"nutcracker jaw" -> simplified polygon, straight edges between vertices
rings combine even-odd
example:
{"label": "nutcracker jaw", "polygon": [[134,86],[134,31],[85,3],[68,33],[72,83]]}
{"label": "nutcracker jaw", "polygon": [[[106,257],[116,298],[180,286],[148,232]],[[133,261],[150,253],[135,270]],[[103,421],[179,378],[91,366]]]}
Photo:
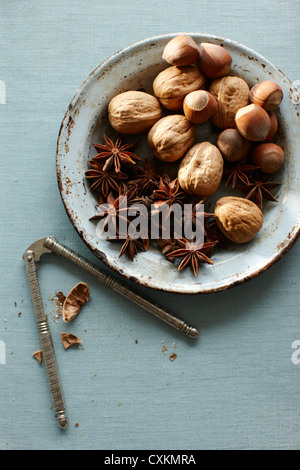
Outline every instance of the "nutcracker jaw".
{"label": "nutcracker jaw", "polygon": [[[46,253],[52,253],[52,250],[46,247],[45,244],[46,240],[50,237],[45,237],[36,241],[31,245],[28,248],[25,252],[23,256],[23,259],[25,259],[26,254],[30,253],[29,252],[33,253],[34,259],[36,263],[40,260],[41,256]],[[50,238],[55,239],[55,236]]]}

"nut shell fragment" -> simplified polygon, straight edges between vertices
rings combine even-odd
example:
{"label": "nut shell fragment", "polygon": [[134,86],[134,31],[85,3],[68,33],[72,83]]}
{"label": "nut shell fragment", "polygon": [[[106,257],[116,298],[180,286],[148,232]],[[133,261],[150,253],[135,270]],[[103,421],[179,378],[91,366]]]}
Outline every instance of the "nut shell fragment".
{"label": "nut shell fragment", "polygon": [[39,363],[40,365],[42,362],[42,352],[41,350],[37,350],[36,352],[32,354],[33,358],[34,356],[35,358]]}
{"label": "nut shell fragment", "polygon": [[74,334],[62,332],[61,335],[61,337],[62,343],[65,349],[67,349],[72,346],[76,344],[82,343],[82,341],[76,336]]}
{"label": "nut shell fragment", "polygon": [[74,319],[78,314],[80,312],[81,306],[89,300],[90,290],[87,284],[81,282],[74,286],[66,297],[63,306],[63,311],[62,313],[64,322],[67,323]]}
{"label": "nut shell fragment", "polygon": [[263,224],[263,214],[259,207],[253,202],[245,198],[228,196],[220,199],[216,202],[215,209],[215,215],[217,224],[219,228],[226,237],[232,241],[240,244],[248,242],[254,238],[261,228]]}

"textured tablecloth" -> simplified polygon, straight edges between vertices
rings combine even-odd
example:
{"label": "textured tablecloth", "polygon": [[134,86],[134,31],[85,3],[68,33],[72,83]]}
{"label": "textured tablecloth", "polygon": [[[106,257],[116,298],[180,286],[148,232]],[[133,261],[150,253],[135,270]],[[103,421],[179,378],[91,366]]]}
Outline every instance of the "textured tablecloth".
{"label": "textured tablecloth", "polygon": [[[300,244],[296,244],[284,258],[267,272],[250,282],[225,292],[207,296],[176,296],[136,287],[137,291],[146,295],[200,329],[200,339],[192,340],[177,332],[108,289],[99,285],[96,280],[63,260],[52,256],[44,256],[38,273],[45,309],[48,314],[62,380],[70,423],[67,432],[60,431],[54,417],[45,369],[31,356],[40,346],[22,255],[25,249],[38,238],[50,234],[95,262],[95,259],[76,233],[65,212],[57,186],[55,168],[56,142],[61,121],[76,90],[94,68],[113,53],[144,38],[164,33],[183,31],[209,33],[239,41],[270,59],[293,81],[300,78],[299,48],[300,44],[299,1],[219,1],[129,0],[43,1],[0,0],[0,77],[2,88],[0,111],[0,161],[1,241],[0,340],[2,363],[0,367],[0,449],[299,449],[299,380],[300,370],[295,347],[300,344],[299,289]],[[56,319],[55,292],[66,292],[79,281],[87,282],[92,290],[89,303],[71,327]],[[63,350],[59,334],[67,329],[82,339],[82,349]],[[175,351],[178,359],[170,362],[169,357]],[[6,84],[6,100],[2,95]]]}

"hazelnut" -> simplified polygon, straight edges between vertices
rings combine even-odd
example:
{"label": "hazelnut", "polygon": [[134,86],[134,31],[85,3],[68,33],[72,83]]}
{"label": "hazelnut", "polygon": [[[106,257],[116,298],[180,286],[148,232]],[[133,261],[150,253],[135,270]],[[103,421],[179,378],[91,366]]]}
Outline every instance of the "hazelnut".
{"label": "hazelnut", "polygon": [[265,140],[265,141],[269,141],[273,139],[275,136],[277,132],[278,128],[278,122],[277,117],[274,111],[272,111],[268,113],[269,117],[270,117],[271,125],[269,132]]}
{"label": "hazelnut", "polygon": [[227,161],[231,162],[235,162],[241,159],[247,155],[250,151],[251,143],[242,136],[237,129],[233,128],[234,129],[225,129],[219,136],[217,140],[217,145],[223,156]]}
{"label": "hazelnut", "polygon": [[230,76],[227,76],[213,81],[210,86],[209,91],[216,99],[218,103],[218,110],[212,118],[213,124],[222,129],[231,128],[235,128],[235,117],[237,110],[249,104],[249,86],[242,78]]}
{"label": "hazelnut", "polygon": [[194,65],[180,67],[174,66],[169,67],[158,74],[153,83],[153,87],[154,93],[164,107],[169,110],[177,110],[182,109],[184,99],[187,94],[193,91],[204,88],[206,82],[206,78],[199,69],[199,68]]}
{"label": "hazelnut", "polygon": [[150,130],[148,134],[148,142],[155,156],[162,161],[171,162],[175,161],[182,157],[191,146],[193,144],[195,137],[195,129],[193,125],[185,116],[179,115],[168,115],[157,122]]}
{"label": "hazelnut", "polygon": [[195,41],[189,36],[184,34],[174,38],[168,42],[164,49],[163,53],[162,58],[172,65],[179,66],[184,66],[192,64],[198,60],[199,56],[199,49]]}
{"label": "hazelnut", "polygon": [[255,164],[259,166],[262,172],[269,174],[275,173],[280,170],[284,162],[284,151],[280,146],[273,143],[264,143],[259,145],[253,150],[252,155],[252,159]]}
{"label": "hazelnut", "polygon": [[128,91],[115,96],[110,102],[108,108],[108,115],[109,121],[114,130],[121,134],[129,135],[142,133],[150,129],[154,123],[160,119],[162,113],[159,101],[153,96],[147,93],[139,91]]}
{"label": "hazelnut", "polygon": [[260,82],[254,86],[252,88],[250,92],[250,101],[253,103],[258,105],[262,107],[267,111],[272,111],[278,108],[283,98],[283,93],[281,87],[273,81],[268,80]]}
{"label": "hazelnut", "polygon": [[67,323],[74,319],[78,314],[80,312],[81,306],[89,300],[90,290],[87,284],[80,282],[72,288],[66,297],[63,304],[63,310],[62,314],[64,323]]}
{"label": "hazelnut", "polygon": [[232,241],[238,243],[244,243],[248,242],[254,238],[261,228],[263,224],[263,214],[259,207],[253,202],[245,198],[228,196],[230,197],[223,197],[216,202],[215,209],[215,215],[217,224],[219,228],[226,237]]}
{"label": "hazelnut", "polygon": [[232,58],[228,51],[222,47],[218,45],[209,43],[201,43],[199,50],[200,56],[200,60],[199,64],[202,71],[207,77],[214,79],[225,76],[229,73],[231,66],[232,62]]}
{"label": "hazelnut", "polygon": [[261,107],[255,104],[251,104],[238,110],[235,118],[236,126],[241,134],[248,140],[253,141],[261,141],[265,140],[270,130],[271,125],[271,121],[269,116],[267,112]]}
{"label": "hazelnut", "polygon": [[184,113],[188,120],[195,124],[204,122],[211,118],[215,114],[217,110],[218,105],[216,100],[212,94],[207,91],[203,90],[197,90],[188,94],[185,98],[183,103],[183,107]]}
{"label": "hazelnut", "polygon": [[193,145],[186,154],[181,162],[178,173],[178,178],[181,188],[189,194],[195,194],[199,196],[210,196],[216,191],[221,181],[223,170],[223,158],[218,148],[209,142],[204,142]]}

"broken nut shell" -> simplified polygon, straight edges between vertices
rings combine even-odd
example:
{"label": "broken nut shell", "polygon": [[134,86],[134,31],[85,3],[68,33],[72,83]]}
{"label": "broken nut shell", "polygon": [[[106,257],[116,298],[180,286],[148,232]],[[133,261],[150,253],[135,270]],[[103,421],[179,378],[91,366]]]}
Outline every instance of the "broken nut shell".
{"label": "broken nut shell", "polygon": [[74,286],[66,297],[63,305],[63,309],[62,313],[64,322],[67,323],[74,319],[78,314],[83,304],[89,300],[90,290],[87,284],[81,282]]}
{"label": "broken nut shell", "polygon": [[73,345],[82,343],[82,341],[76,336],[74,334],[62,332],[61,335],[61,340],[63,345],[65,349],[67,349]]}

